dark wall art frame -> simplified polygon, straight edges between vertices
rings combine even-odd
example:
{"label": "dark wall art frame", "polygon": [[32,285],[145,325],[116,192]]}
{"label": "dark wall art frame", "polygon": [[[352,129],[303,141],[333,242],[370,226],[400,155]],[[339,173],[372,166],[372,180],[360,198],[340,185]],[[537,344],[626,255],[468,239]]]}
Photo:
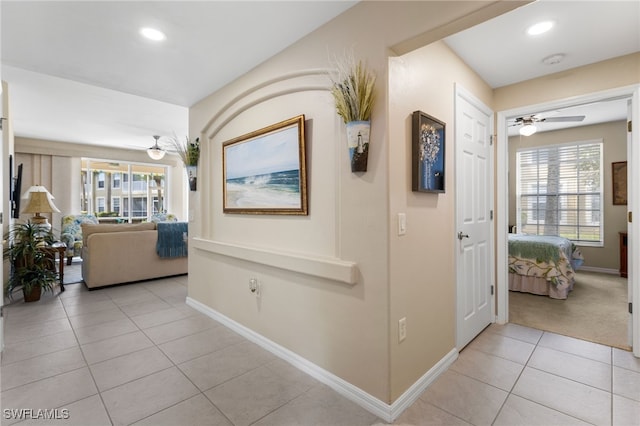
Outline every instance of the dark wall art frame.
{"label": "dark wall art frame", "polygon": [[445,123],[421,111],[415,111],[412,115],[412,190],[417,192],[436,193],[445,193],[445,131],[446,127]]}
{"label": "dark wall art frame", "polygon": [[224,213],[251,214],[308,215],[305,140],[305,121],[304,114],[294,117],[233,139],[223,143],[223,209]]}
{"label": "dark wall art frame", "polygon": [[612,175],[613,197],[613,205],[627,205],[627,161],[623,161],[619,162],[612,162]]}

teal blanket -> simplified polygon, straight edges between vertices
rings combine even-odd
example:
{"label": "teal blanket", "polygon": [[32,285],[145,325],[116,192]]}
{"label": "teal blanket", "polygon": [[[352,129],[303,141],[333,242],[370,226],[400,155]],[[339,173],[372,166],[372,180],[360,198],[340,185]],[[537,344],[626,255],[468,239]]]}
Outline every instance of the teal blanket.
{"label": "teal blanket", "polygon": [[159,256],[163,258],[182,257],[187,256],[187,246],[188,226],[188,222],[158,222],[157,225],[158,236],[156,249]]}

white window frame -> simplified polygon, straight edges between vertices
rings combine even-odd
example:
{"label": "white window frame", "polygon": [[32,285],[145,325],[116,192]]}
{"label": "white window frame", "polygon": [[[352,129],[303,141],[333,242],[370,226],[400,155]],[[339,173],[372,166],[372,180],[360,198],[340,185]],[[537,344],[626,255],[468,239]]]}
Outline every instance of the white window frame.
{"label": "white window frame", "polygon": [[[102,213],[106,211],[106,202],[105,197],[104,197],[98,196],[100,197],[96,197],[96,213]],[[99,209],[103,208],[102,209],[102,210]],[[102,203],[102,207],[101,205]]]}
{"label": "white window frame", "polygon": [[[575,244],[581,246],[604,247],[604,193],[603,182],[604,178],[603,139],[595,139],[593,140],[580,141],[561,144],[554,144],[532,147],[522,148],[517,151],[516,158],[516,195],[517,213],[516,217],[517,227],[519,231],[524,232],[524,227],[522,223],[522,198],[528,194],[522,191],[524,190],[521,180],[521,172],[520,153],[525,152],[539,151],[565,147],[578,147],[582,145],[599,145],[599,191],[597,191],[599,196],[599,233],[600,239],[597,241],[580,240],[572,239]],[[577,192],[569,193],[559,190],[557,194],[561,196],[582,195],[589,195],[577,189]],[[578,220],[575,224],[563,226],[573,226],[578,230],[580,227],[580,210],[578,206]],[[567,217],[568,210],[558,209],[559,217]],[[538,224],[538,228],[545,223],[537,217]],[[540,193],[540,188],[538,188],[535,194],[529,194],[533,196]],[[562,180],[557,183],[562,186]],[[562,228],[562,222],[557,225]]]}
{"label": "white window frame", "polygon": [[120,189],[122,186],[122,179],[123,173],[119,172],[117,172],[112,174],[112,189]]}
{"label": "white window frame", "polygon": [[[119,217],[122,213],[122,208],[121,197],[119,196],[112,196],[111,199],[111,205],[112,211],[118,213]],[[117,208],[118,210],[116,211],[116,200],[117,202]]]}

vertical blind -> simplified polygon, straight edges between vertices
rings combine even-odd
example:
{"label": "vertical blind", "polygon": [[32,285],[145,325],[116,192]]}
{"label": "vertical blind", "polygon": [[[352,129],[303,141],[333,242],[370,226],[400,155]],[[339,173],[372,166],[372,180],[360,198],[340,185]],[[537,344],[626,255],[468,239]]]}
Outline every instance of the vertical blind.
{"label": "vertical blind", "polygon": [[547,146],[521,150],[517,152],[517,225],[519,232],[541,235],[559,235],[581,244],[590,245],[602,245],[603,225],[602,196],[602,140],[568,144]]}

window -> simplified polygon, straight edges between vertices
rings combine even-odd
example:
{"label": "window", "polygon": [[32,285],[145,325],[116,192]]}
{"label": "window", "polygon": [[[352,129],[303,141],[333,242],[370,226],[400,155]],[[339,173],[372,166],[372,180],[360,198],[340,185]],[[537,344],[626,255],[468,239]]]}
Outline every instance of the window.
{"label": "window", "polygon": [[158,212],[165,212],[167,201],[167,177],[168,167],[163,165],[140,163],[117,162],[106,160],[96,160],[84,158],[82,162],[81,179],[81,210],[96,214],[101,220],[106,222],[113,221],[115,216],[119,221],[134,222],[140,222],[149,219],[151,214]]}
{"label": "window", "polygon": [[518,151],[516,162],[518,228],[521,232],[542,235],[560,235],[582,245],[603,246],[602,197],[602,140],[569,144],[538,147]]}
{"label": "window", "polygon": [[116,213],[119,217],[120,213],[120,204],[121,200],[120,197],[112,197],[112,211]]}
{"label": "window", "polygon": [[133,178],[132,191],[135,192],[145,192],[147,189],[147,176],[142,174],[133,174]]}

